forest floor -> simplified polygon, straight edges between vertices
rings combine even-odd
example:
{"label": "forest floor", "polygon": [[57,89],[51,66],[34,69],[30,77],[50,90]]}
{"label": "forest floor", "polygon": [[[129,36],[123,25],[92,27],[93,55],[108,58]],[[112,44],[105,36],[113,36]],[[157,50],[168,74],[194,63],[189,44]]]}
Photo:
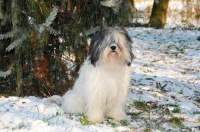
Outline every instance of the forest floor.
{"label": "forest floor", "polygon": [[17,97],[13,96],[7,97],[0,97],[0,131],[4,132],[16,131],[25,132],[29,131],[50,132],[111,132],[115,131],[122,132],[134,132],[175,131],[197,132],[200,131],[200,30],[167,29],[139,28],[126,28],[133,41],[133,51],[136,57],[132,63],[132,73],[131,84],[128,95],[128,99],[126,103],[126,111],[131,121],[124,121],[118,122],[111,119],[108,119],[101,124],[89,123],[83,114],[65,114],[63,110],[57,105],[51,102],[46,98],[38,98],[33,96],[23,97]]}

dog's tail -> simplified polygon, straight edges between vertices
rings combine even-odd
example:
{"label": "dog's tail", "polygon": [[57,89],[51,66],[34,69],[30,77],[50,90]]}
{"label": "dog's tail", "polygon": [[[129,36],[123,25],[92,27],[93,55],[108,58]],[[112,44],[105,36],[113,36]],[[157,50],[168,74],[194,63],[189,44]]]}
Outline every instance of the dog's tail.
{"label": "dog's tail", "polygon": [[48,98],[51,102],[57,103],[55,104],[61,105],[62,97],[58,95],[54,95]]}

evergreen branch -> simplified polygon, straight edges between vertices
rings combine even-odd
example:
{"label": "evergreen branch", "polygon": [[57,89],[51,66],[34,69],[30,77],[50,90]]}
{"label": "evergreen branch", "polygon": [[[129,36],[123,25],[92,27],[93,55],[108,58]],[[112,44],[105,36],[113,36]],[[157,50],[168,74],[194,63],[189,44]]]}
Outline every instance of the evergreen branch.
{"label": "evergreen branch", "polygon": [[11,70],[10,69],[5,72],[1,71],[0,72],[0,77],[1,77],[5,78],[11,74]]}
{"label": "evergreen branch", "polygon": [[4,14],[1,22],[1,26],[5,26],[8,19],[8,15],[6,13],[5,16]]}
{"label": "evergreen branch", "polygon": [[[38,27],[40,28],[35,28],[40,32],[38,33],[42,33],[44,31],[45,27],[44,25],[40,24],[38,24]],[[37,27],[36,25],[35,27]]]}
{"label": "evergreen branch", "polygon": [[6,49],[7,53],[8,52],[15,48],[16,47],[17,47],[27,38],[26,35],[23,34],[22,37],[21,37],[10,44]]}
{"label": "evergreen branch", "polygon": [[50,27],[45,27],[45,30],[49,32],[51,34],[55,36],[59,35],[58,34],[58,32],[54,29]]}
{"label": "evergreen branch", "polygon": [[112,7],[119,7],[119,6],[122,2],[122,0],[108,0],[104,1],[100,1],[102,2],[100,4],[103,6],[110,7],[114,8]]}
{"label": "evergreen branch", "polygon": [[84,33],[86,34],[84,35],[88,36],[98,31],[100,28],[98,25],[97,27],[90,29]]}
{"label": "evergreen branch", "polygon": [[31,18],[30,16],[28,23],[29,21],[30,26],[36,31],[39,31],[40,33],[40,28],[44,25],[40,24],[37,24],[34,19],[35,18]]}
{"label": "evergreen branch", "polygon": [[42,33],[45,29],[51,33],[51,34],[56,35],[57,34],[55,30],[51,29],[49,28],[51,27],[49,27],[55,18],[58,12],[58,7],[55,6],[52,10],[52,11],[46,20],[45,23],[41,24],[38,26],[34,23],[33,23],[36,28],[39,32],[40,33]]}
{"label": "evergreen branch", "polygon": [[18,30],[13,30],[15,31],[11,31],[5,34],[0,34],[0,40],[1,40],[13,37],[14,36],[20,31]]}
{"label": "evergreen branch", "polygon": [[122,2],[122,0],[108,0],[106,1],[102,1],[100,4],[103,6],[112,8],[115,14],[117,14],[119,10],[120,5]]}
{"label": "evergreen branch", "polygon": [[47,28],[50,24],[51,26],[51,24],[55,18],[58,12],[58,8],[59,7],[55,6],[54,7],[52,10],[52,11],[46,20],[45,23],[42,24],[45,25]]}

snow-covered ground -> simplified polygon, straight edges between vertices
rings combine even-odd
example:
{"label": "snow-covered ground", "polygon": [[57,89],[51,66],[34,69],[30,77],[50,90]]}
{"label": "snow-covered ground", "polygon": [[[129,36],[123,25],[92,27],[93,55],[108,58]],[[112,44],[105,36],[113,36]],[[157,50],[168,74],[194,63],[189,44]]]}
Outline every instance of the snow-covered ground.
{"label": "snow-covered ground", "polygon": [[130,118],[130,122],[117,122],[111,119],[109,119],[101,124],[89,124],[83,115],[73,115],[65,114],[60,107],[53,103],[49,102],[47,98],[27,97],[22,98],[18,97],[0,97],[0,132],[14,131],[27,132],[27,131],[34,132],[36,131],[41,132],[109,132],[117,131],[122,132],[126,132],[163,131],[187,131],[196,132],[200,131],[200,31],[196,30],[166,29],[140,28],[126,28],[133,41],[133,51],[136,57],[132,63],[132,75],[131,84],[126,105],[127,112]]}

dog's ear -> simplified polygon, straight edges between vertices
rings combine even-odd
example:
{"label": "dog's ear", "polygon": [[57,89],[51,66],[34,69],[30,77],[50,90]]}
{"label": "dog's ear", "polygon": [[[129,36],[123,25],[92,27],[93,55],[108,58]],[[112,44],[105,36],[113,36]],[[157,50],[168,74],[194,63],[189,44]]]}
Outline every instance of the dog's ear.
{"label": "dog's ear", "polygon": [[[134,55],[132,51],[132,46],[129,47],[129,51],[128,52],[129,52],[129,58],[131,59],[129,61],[127,61],[127,64],[129,66],[131,65],[132,60],[136,57]],[[130,44],[131,45],[131,44]]]}
{"label": "dog's ear", "polygon": [[131,63],[134,57],[134,55],[132,51],[133,50],[129,50],[129,59],[127,59],[125,63],[128,65],[126,66],[131,66]]}
{"label": "dog's ear", "polygon": [[125,63],[129,66],[130,66],[133,59],[134,59],[134,55],[132,51],[132,41],[127,32],[125,29],[121,29],[120,32],[120,33],[124,35],[126,40],[126,44],[129,54],[128,61],[127,59]]}
{"label": "dog's ear", "polygon": [[103,42],[105,35],[105,31],[103,30],[101,30],[95,34],[92,39],[89,47],[89,60],[90,60],[92,65],[95,66],[96,66],[97,61],[98,62],[100,55],[100,51],[102,47],[102,40]]}
{"label": "dog's ear", "polygon": [[100,50],[101,49],[97,48],[98,42],[91,42],[89,50],[89,60],[90,60],[92,65],[95,66],[96,66],[97,61],[99,60],[100,54]]}

